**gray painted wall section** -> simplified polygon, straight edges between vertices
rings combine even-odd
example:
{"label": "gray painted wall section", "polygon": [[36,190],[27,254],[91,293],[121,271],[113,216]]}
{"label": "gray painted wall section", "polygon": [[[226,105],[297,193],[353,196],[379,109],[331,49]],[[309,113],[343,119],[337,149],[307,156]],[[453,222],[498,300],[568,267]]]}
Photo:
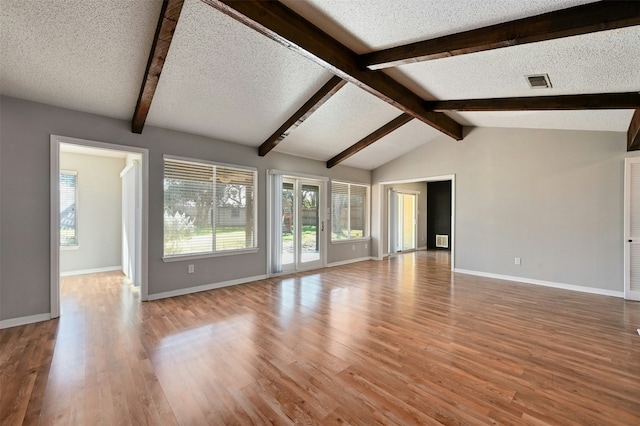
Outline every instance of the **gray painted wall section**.
{"label": "gray painted wall section", "polygon": [[125,168],[125,158],[115,158],[77,154],[63,152],[60,156],[60,170],[69,170],[78,172],[77,184],[78,190],[77,210],[78,230],[78,247],[73,249],[61,249],[60,254],[60,273],[91,269],[121,266],[122,262],[122,181],[119,173]]}
{"label": "gray painted wall section", "polygon": [[[353,182],[370,183],[372,172],[343,166],[327,169],[325,163],[271,152],[267,157],[258,157],[256,148],[219,141],[204,137],[148,126],[141,135],[130,133],[130,122],[55,107],[8,97],[0,97],[0,139],[2,147],[0,201],[1,206],[0,225],[2,236],[0,247],[2,262],[0,269],[0,320],[46,313],[50,311],[49,290],[50,251],[49,246],[49,178],[50,138],[51,134],[149,149],[150,162],[149,173],[149,295],[153,294],[262,275],[266,273],[266,169],[274,169],[315,175]],[[196,264],[194,274],[187,274],[187,262],[162,262],[163,240],[163,158],[165,154],[257,167],[259,175],[258,192],[258,253],[187,261]],[[328,244],[328,263],[362,257],[362,253]]]}
{"label": "gray painted wall section", "polygon": [[[412,152],[373,171],[374,182],[456,174],[456,223],[455,234],[456,268],[617,291],[623,291],[623,221],[624,159],[626,155],[626,137],[624,133],[603,132],[476,128],[460,143],[441,137]],[[522,265],[514,265],[514,257],[522,257]]]}

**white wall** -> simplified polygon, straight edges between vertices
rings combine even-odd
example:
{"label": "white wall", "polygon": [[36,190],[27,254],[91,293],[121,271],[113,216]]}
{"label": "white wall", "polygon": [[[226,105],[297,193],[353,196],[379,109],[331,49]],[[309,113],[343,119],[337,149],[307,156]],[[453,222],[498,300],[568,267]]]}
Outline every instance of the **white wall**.
{"label": "white wall", "polygon": [[[412,152],[373,171],[374,191],[379,188],[378,182],[456,174],[456,231],[455,238],[455,268],[615,291],[623,290],[623,168],[626,151],[626,137],[625,133],[605,132],[475,128],[461,141],[455,142],[446,137],[441,137]],[[522,265],[514,265],[514,257],[522,258]],[[380,229],[378,225],[376,239],[380,238]]]}
{"label": "white wall", "polygon": [[119,175],[125,165],[125,159],[61,152],[60,157],[60,166],[61,170],[77,171],[77,199],[76,212],[78,223],[78,247],[71,249],[61,249],[60,254],[60,270],[61,274],[77,271],[115,267],[121,266],[121,233],[122,222],[121,179]]}

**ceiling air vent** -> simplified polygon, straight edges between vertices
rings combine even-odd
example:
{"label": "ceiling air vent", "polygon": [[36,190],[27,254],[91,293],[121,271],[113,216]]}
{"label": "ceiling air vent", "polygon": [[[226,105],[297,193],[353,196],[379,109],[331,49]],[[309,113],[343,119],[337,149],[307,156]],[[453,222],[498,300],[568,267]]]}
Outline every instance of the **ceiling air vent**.
{"label": "ceiling air vent", "polygon": [[534,75],[526,76],[528,82],[531,88],[535,89],[548,88],[552,87],[551,83],[547,74],[543,74],[539,75]]}

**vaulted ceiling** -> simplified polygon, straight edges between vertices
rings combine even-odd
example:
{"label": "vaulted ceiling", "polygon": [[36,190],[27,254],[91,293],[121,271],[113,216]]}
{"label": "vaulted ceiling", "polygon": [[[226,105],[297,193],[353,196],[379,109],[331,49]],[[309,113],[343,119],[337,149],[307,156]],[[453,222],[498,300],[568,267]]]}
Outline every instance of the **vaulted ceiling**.
{"label": "vaulted ceiling", "polygon": [[[256,147],[256,156],[279,152],[360,168],[373,169],[444,134],[454,143],[464,143],[465,128],[472,126],[627,131],[632,150],[639,145],[640,108],[640,1],[530,0],[445,1],[437,0],[285,0],[280,3],[213,0],[87,0],[0,0],[0,93],[11,96],[132,121],[132,130],[142,133],[148,124]],[[548,74],[552,88],[531,89],[526,76]]]}

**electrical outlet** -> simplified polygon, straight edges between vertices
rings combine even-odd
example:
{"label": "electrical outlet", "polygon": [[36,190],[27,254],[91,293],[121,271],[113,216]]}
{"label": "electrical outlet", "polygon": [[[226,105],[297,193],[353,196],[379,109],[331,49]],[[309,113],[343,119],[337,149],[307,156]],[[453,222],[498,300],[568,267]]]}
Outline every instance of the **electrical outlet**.
{"label": "electrical outlet", "polygon": [[352,245],[352,251],[355,251],[355,245]]}
{"label": "electrical outlet", "polygon": [[193,264],[189,264],[188,267],[188,273],[194,273],[194,266]]}
{"label": "electrical outlet", "polygon": [[368,245],[366,242],[365,244],[365,249],[369,248],[368,247]]}
{"label": "electrical outlet", "polygon": [[515,265],[521,265],[521,258],[517,257],[516,257],[514,261]]}

